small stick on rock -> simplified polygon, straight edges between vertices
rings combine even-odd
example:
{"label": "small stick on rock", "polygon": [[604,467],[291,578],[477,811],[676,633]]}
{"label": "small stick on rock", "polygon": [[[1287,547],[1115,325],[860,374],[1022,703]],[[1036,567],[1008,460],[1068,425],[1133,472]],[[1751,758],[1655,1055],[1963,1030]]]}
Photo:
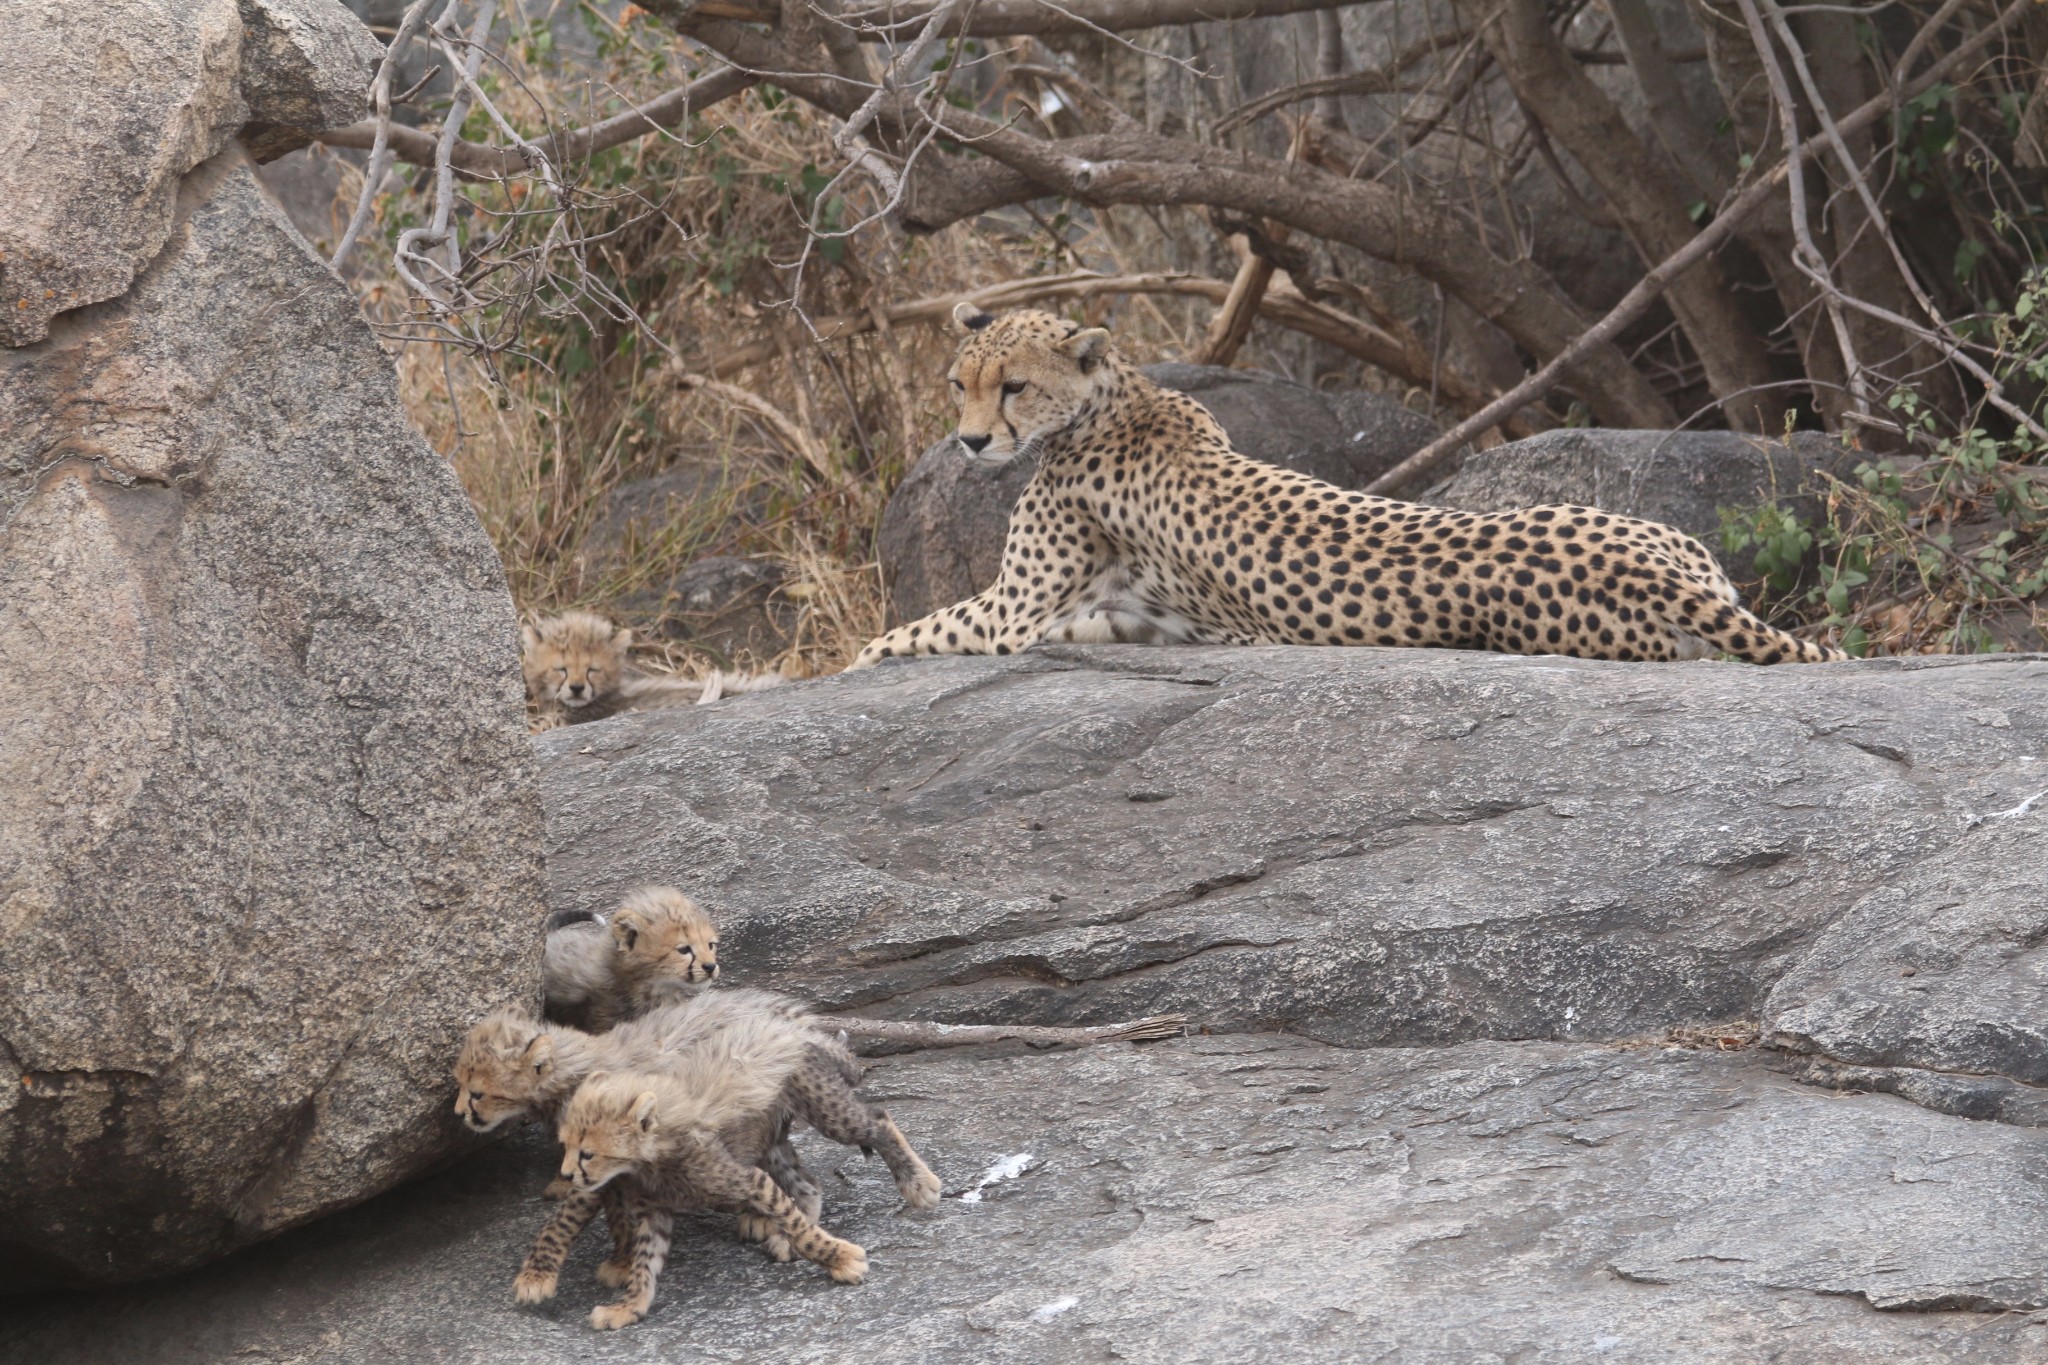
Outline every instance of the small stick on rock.
{"label": "small stick on rock", "polygon": [[930,1047],[981,1044],[1014,1039],[1042,1045],[1086,1045],[1117,1041],[1142,1041],[1181,1036],[1189,1031],[1184,1015],[1168,1014],[1121,1023],[1084,1027],[965,1024],[961,1025],[916,1021],[881,1020],[849,1016],[812,1016],[811,1022],[824,1029],[843,1031],[853,1037]]}

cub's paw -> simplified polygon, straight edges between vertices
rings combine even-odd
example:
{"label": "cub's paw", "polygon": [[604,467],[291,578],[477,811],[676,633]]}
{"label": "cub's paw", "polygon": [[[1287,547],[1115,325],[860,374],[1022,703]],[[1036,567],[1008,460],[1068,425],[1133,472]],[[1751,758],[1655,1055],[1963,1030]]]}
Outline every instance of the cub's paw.
{"label": "cub's paw", "polygon": [[764,1253],[777,1263],[787,1263],[792,1259],[793,1251],[789,1239],[779,1231],[768,1235],[761,1243]]}
{"label": "cub's paw", "polygon": [[737,1231],[741,1241],[749,1243],[759,1243],[768,1241],[775,1233],[775,1224],[768,1218],[759,1214],[748,1212],[741,1212],[737,1217]]}
{"label": "cub's paw", "polygon": [[831,1278],[839,1283],[858,1284],[863,1281],[867,1270],[867,1257],[863,1248],[850,1242],[841,1242],[826,1267]]}
{"label": "cub's paw", "polygon": [[918,1209],[928,1209],[936,1206],[940,1198],[941,1183],[935,1174],[925,1169],[912,1179],[899,1185],[899,1191],[908,1207]]}
{"label": "cub's paw", "polygon": [[558,1201],[567,1197],[574,1189],[572,1184],[558,1176],[550,1181],[548,1185],[542,1190],[542,1197],[549,1200]]}
{"label": "cub's paw", "polygon": [[523,1269],[515,1280],[514,1291],[515,1301],[521,1304],[537,1304],[552,1298],[557,1290],[557,1273]]}
{"label": "cub's paw", "polygon": [[644,1315],[643,1311],[624,1302],[595,1307],[591,1313],[591,1326],[600,1331],[616,1330],[638,1323]]}
{"label": "cub's paw", "polygon": [[603,1287],[616,1289],[624,1287],[630,1279],[632,1268],[630,1260],[611,1259],[600,1263],[595,1270],[596,1279]]}

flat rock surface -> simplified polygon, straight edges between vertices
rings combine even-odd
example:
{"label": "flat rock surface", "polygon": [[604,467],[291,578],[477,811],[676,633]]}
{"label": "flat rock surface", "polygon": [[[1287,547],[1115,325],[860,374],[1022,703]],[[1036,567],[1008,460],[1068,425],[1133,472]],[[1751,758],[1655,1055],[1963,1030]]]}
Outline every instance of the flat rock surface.
{"label": "flat rock surface", "polygon": [[[514,1307],[509,1282],[547,1207],[536,1197],[554,1162],[538,1134],[523,1133],[453,1170],[175,1282],[6,1308],[0,1354],[45,1365],[197,1365],[201,1362],[496,1365],[590,1362],[1236,1361],[1805,1363],[2003,1365],[2048,1351],[2048,1332],[2022,1309],[2048,1302],[2048,1134],[1936,1115],[1889,1096],[1836,1097],[1777,1076],[1749,1055],[1585,1044],[1480,1042],[1446,1048],[1350,1050],[1271,1033],[1037,1055],[918,1055],[882,1063],[867,1081],[942,1177],[949,1196],[931,1213],[901,1213],[881,1164],[806,1137],[805,1158],[826,1179],[826,1224],[869,1249],[869,1282],[835,1287],[808,1264],[776,1265],[735,1241],[727,1220],[687,1218],[651,1317],[615,1335],[589,1329],[599,1236],[577,1248],[556,1301],[537,1310]],[[980,1183],[1007,1160],[1017,1177]]]}
{"label": "flat rock surface", "polygon": [[[1172,1009],[1233,1030],[1278,1025],[1344,1045],[1450,1043],[1479,1037],[1624,1038],[1695,1020],[1753,1019],[1781,979],[1818,1000],[1838,981],[1859,992],[1871,968],[1841,957],[1828,931],[1861,905],[1929,923],[1967,887],[1983,952],[1924,964],[1910,998],[1966,972],[1946,1008],[1989,1021],[2048,1017],[2048,980],[2020,955],[2048,879],[2048,800],[2013,813],[2048,783],[2048,658],[2015,656],[1763,668],[1727,663],[1640,665],[1421,650],[1124,648],[1041,647],[1016,658],[902,661],[722,706],[624,719],[543,736],[553,904],[602,911],[638,882],[680,880],[720,918],[726,948],[751,976],[837,1008],[950,1021],[1104,1022]],[[1903,1051],[1889,1059],[2000,1073],[2019,1044],[2011,1031],[1979,1030],[1980,1051]]]}

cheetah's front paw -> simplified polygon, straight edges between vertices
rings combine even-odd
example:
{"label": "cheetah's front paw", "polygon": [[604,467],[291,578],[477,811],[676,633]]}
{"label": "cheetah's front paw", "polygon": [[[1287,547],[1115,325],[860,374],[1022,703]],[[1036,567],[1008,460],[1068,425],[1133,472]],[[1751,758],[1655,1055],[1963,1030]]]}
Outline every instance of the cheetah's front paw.
{"label": "cheetah's front paw", "polygon": [[858,1284],[863,1281],[867,1270],[867,1257],[863,1248],[850,1242],[840,1242],[840,1248],[826,1267],[831,1278],[839,1283]]}
{"label": "cheetah's front paw", "polygon": [[537,1304],[552,1298],[557,1290],[557,1273],[534,1270],[522,1270],[515,1281],[514,1290],[515,1301],[521,1304]]}
{"label": "cheetah's front paw", "polygon": [[542,1192],[542,1198],[555,1201],[564,1200],[574,1189],[574,1185],[558,1176],[549,1182]]}
{"label": "cheetah's front paw", "polygon": [[599,1331],[615,1330],[638,1323],[644,1316],[643,1311],[626,1303],[615,1303],[596,1307],[592,1310],[590,1320],[593,1327]]}
{"label": "cheetah's front paw", "polygon": [[899,1191],[908,1207],[918,1209],[927,1209],[937,1206],[941,1192],[941,1183],[934,1173],[927,1169],[899,1186]]}
{"label": "cheetah's front paw", "polygon": [[632,1268],[631,1260],[611,1259],[600,1263],[597,1267],[595,1273],[598,1283],[607,1288],[617,1289],[624,1287],[630,1279]]}
{"label": "cheetah's front paw", "polygon": [[762,1215],[749,1212],[743,1212],[737,1215],[737,1231],[741,1241],[749,1243],[759,1243],[767,1241],[774,1234],[775,1226],[772,1220]]}

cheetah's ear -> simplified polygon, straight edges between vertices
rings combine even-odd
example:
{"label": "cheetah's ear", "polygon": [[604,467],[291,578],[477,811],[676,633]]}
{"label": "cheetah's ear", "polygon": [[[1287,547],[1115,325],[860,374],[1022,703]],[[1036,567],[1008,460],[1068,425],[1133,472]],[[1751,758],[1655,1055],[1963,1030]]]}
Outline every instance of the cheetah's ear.
{"label": "cheetah's ear", "polygon": [[541,644],[541,638],[535,627],[530,624],[525,624],[521,629],[523,648],[528,651],[537,650]]}
{"label": "cheetah's ear", "polygon": [[612,645],[622,652],[631,648],[633,641],[633,636],[630,628],[620,627],[615,630],[611,640]]}
{"label": "cheetah's ear", "polygon": [[612,915],[610,925],[618,950],[630,952],[636,945],[639,934],[648,927],[642,915],[636,910],[621,908]]}
{"label": "cheetah's ear", "polygon": [[1084,373],[1092,371],[1105,357],[1111,341],[1110,333],[1104,328],[1089,328],[1054,343],[1053,349],[1075,360]]}
{"label": "cheetah's ear", "polygon": [[528,1046],[524,1055],[524,1061],[535,1075],[545,1075],[552,1067],[554,1048],[552,1038],[545,1032],[536,1036]]}
{"label": "cheetah's ear", "polygon": [[638,1096],[631,1111],[631,1120],[644,1132],[652,1131],[655,1126],[655,1117],[656,1095],[651,1091],[645,1091]]}
{"label": "cheetah's ear", "polygon": [[953,320],[960,330],[968,333],[977,332],[986,328],[994,321],[994,317],[973,304],[964,300],[957,304],[952,314]]}

